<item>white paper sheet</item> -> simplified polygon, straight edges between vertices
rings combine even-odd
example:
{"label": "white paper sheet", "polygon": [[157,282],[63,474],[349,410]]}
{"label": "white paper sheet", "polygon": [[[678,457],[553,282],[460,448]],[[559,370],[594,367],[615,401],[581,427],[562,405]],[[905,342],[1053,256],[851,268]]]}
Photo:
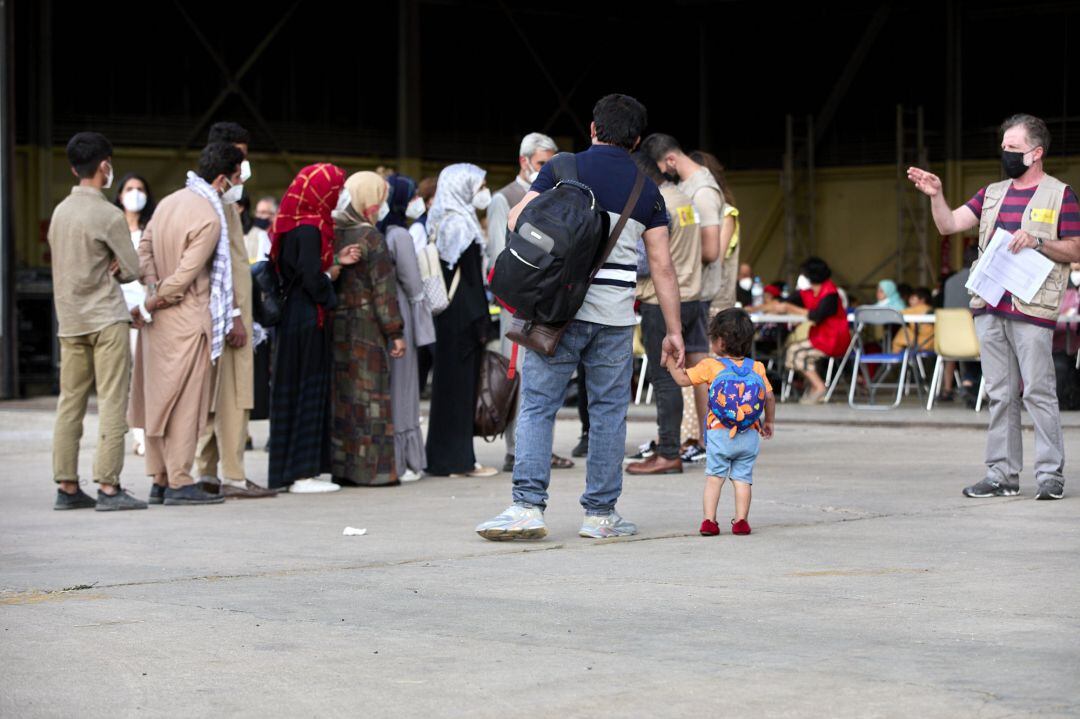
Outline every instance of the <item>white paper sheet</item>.
{"label": "white paper sheet", "polygon": [[1008,245],[1014,235],[998,228],[969,277],[966,287],[992,305],[997,305],[1005,290],[1029,303],[1045,281],[1054,266],[1053,261],[1031,248],[1026,248],[1015,254],[1008,250]]}

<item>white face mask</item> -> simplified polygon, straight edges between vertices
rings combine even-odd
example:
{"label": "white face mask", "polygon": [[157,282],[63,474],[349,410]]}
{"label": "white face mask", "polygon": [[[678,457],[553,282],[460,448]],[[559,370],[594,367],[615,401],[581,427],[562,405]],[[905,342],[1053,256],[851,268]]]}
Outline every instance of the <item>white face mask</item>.
{"label": "white face mask", "polygon": [[114,171],[112,166],[110,162],[105,184],[104,183],[103,189],[110,189],[112,186],[114,178]]}
{"label": "white face mask", "polygon": [[752,277],[744,277],[738,281],[739,287],[745,291],[749,291],[752,289],[753,281]]}
{"label": "white face mask", "polygon": [[343,188],[340,192],[336,207],[335,212],[339,214],[343,213],[351,206],[351,194],[347,188]]}
{"label": "white face mask", "polygon": [[526,180],[531,184],[535,182],[539,175],[539,171],[533,168],[531,162],[527,160],[527,166],[528,170],[526,174]]}
{"label": "white face mask", "polygon": [[1075,270],[1070,272],[1070,279],[1073,285],[1080,287],[1080,270]]}
{"label": "white face mask", "polygon": [[475,209],[483,211],[490,205],[491,199],[491,194],[490,189],[484,188],[474,196],[472,203]]}
{"label": "white face mask", "polygon": [[251,166],[249,161],[245,160],[241,163],[240,175],[241,184],[245,183],[251,178],[252,174]]}
{"label": "white face mask", "polygon": [[807,290],[811,289],[812,284],[810,280],[804,275],[800,274],[797,279],[796,284],[796,289],[800,291]]}
{"label": "white face mask", "polygon": [[408,205],[405,212],[407,218],[414,220],[417,219],[424,214],[426,207],[424,200],[418,196],[412,199]]}
{"label": "white face mask", "polygon": [[122,203],[125,209],[131,212],[141,212],[147,204],[147,195],[143,192],[137,189],[131,189],[124,193],[122,199]]}
{"label": "white face mask", "polygon": [[376,221],[381,222],[389,214],[390,210],[388,203],[384,200],[380,206],[377,216]]}
{"label": "white face mask", "polygon": [[221,198],[222,204],[233,204],[239,201],[243,194],[243,187],[242,182],[231,186],[228,190],[222,194]]}

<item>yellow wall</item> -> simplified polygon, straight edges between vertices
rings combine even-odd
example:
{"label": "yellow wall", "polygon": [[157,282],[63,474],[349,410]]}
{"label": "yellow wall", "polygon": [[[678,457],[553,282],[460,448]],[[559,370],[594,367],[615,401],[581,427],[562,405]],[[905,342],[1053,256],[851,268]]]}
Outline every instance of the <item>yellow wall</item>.
{"label": "yellow wall", "polygon": [[[831,264],[838,279],[850,287],[896,250],[896,181],[894,165],[818,169],[815,175],[816,195],[815,252]],[[15,196],[18,267],[47,267],[48,247],[44,242],[41,221],[49,218],[53,207],[71,190],[72,178],[62,147],[53,150],[46,166],[37,147],[19,147],[15,155]],[[767,282],[779,276],[784,252],[784,228],[779,171],[730,172],[728,178],[737,197],[742,225],[742,258],[755,258],[755,269]],[[197,152],[182,154],[168,150],[117,148],[114,163],[117,179],[130,170],[147,176],[157,199],[182,186],[187,169],[195,164]],[[955,167],[935,166],[930,168],[944,178],[951,206],[960,205],[985,184],[1000,178],[1000,166],[996,160],[959,162]],[[280,196],[294,174],[282,156],[254,152],[250,157],[255,175],[249,183],[249,192],[254,199],[264,194]],[[296,169],[315,161],[335,162],[349,172],[396,164],[392,158],[325,157],[297,155],[288,157]],[[1047,171],[1074,186],[1080,185],[1080,156],[1051,161]],[[512,163],[485,167],[489,172],[489,185],[495,190],[510,180],[517,170]],[[931,222],[929,231],[931,260],[937,268],[940,240]],[[418,176],[436,175],[443,165],[426,161],[420,164],[421,173],[415,173],[416,162],[409,168]],[[48,198],[34,190],[43,186],[44,172],[50,173]],[[890,264],[873,280],[894,276],[895,263]],[[961,249],[958,242],[953,245],[953,267],[959,265]],[[769,226],[770,211],[774,222]]]}
{"label": "yellow wall", "polygon": [[[857,282],[895,251],[897,245],[896,168],[892,165],[819,169],[815,175],[815,252],[829,263],[840,282],[848,285]],[[730,172],[727,177],[736,195],[742,222],[742,258],[755,258],[755,271],[767,282],[778,277],[781,271],[785,242],[779,171],[764,172]],[[958,162],[955,168],[936,165],[929,168],[943,178],[948,199],[953,207],[959,206],[987,184],[1000,179],[1000,163],[995,160]],[[1080,156],[1050,161],[1046,171],[1076,188],[1080,183]],[[930,256],[935,268],[939,266],[940,238],[931,221],[928,235]],[[960,242],[952,242],[952,267],[959,267],[962,249]],[[896,275],[894,261],[869,283]],[[770,210],[777,221],[768,227]],[[917,277],[903,278],[914,284]]]}

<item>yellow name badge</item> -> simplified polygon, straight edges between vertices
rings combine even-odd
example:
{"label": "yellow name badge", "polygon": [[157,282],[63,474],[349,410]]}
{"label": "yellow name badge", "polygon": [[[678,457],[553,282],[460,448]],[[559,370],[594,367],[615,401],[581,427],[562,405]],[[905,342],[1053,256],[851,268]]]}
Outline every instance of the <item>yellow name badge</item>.
{"label": "yellow name badge", "polygon": [[1056,211],[1049,208],[1041,208],[1043,209],[1032,208],[1030,216],[1031,221],[1040,223],[1053,224],[1056,222]]}
{"label": "yellow name badge", "polygon": [[684,227],[696,224],[695,212],[692,205],[676,207],[676,212],[678,219],[679,227]]}

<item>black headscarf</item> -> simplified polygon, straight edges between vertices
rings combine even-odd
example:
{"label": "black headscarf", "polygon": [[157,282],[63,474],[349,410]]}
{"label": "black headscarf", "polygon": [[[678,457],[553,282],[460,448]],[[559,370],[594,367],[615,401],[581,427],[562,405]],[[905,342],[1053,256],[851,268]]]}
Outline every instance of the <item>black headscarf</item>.
{"label": "black headscarf", "polygon": [[407,221],[405,213],[407,206],[416,193],[417,186],[415,182],[407,176],[396,174],[386,178],[389,188],[387,199],[389,207],[389,213],[382,221],[377,224],[379,231],[385,234],[388,228],[392,226],[405,227]]}

